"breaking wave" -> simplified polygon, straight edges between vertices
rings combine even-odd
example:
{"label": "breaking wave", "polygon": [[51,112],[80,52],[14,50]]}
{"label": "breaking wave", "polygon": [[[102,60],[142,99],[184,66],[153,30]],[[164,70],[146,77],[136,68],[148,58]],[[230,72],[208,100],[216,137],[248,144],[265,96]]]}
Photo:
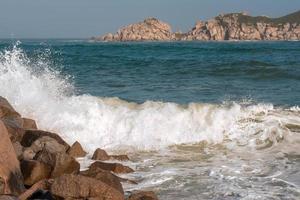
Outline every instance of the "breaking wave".
{"label": "breaking wave", "polygon": [[88,95],[75,95],[73,86],[68,79],[52,69],[44,59],[38,59],[32,62],[20,48],[16,46],[0,53],[0,95],[8,99],[19,112],[24,116],[36,119],[39,128],[59,133],[66,140],[71,143],[77,140],[81,142],[85,148],[91,151],[98,147],[109,149],[157,150],[172,145],[205,142],[212,144],[222,143],[226,141],[233,141],[235,145],[244,145],[256,148],[262,148],[279,143],[300,131],[300,112],[299,107],[285,108],[275,107],[271,104],[260,104],[230,103],[216,104],[190,103],[186,105],[180,105],[175,103],[147,101],[141,104],[121,100],[117,98],[105,98]]}

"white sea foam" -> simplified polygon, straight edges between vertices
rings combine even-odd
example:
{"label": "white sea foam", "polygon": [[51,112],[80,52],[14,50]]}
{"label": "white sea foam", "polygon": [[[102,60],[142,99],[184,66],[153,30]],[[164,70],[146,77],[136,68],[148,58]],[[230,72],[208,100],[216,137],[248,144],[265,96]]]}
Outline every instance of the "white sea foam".
{"label": "white sea foam", "polygon": [[226,140],[236,140],[239,144],[256,145],[257,139],[265,140],[270,138],[274,143],[278,138],[288,135],[291,131],[285,127],[285,124],[300,124],[299,112],[292,112],[299,109],[295,106],[292,111],[274,107],[268,104],[246,105],[235,103],[217,105],[211,104],[191,103],[185,106],[172,103],[155,102],[149,101],[142,104],[131,103],[115,98],[101,98],[88,95],[70,95],[73,89],[71,84],[54,71],[43,61],[32,63],[20,48],[15,47],[0,54],[0,95],[8,99],[19,112],[24,116],[36,119],[39,128],[57,132],[70,143],[79,140],[90,152],[98,147],[111,149],[122,148],[144,150],[158,149],[177,144],[188,143],[197,143],[203,141],[210,143],[220,143]]}

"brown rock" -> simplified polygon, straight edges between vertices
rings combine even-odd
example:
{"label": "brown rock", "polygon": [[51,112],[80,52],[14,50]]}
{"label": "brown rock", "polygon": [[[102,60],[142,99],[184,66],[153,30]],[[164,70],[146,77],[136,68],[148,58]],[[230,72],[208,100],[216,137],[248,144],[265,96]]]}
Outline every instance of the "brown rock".
{"label": "brown rock", "polygon": [[41,162],[33,160],[23,160],[21,163],[21,169],[24,179],[24,184],[28,186],[30,186],[36,183],[41,180],[46,179],[50,177],[51,169],[51,167]]}
{"label": "brown rock", "polygon": [[127,166],[125,166],[119,163],[107,163],[98,161],[91,164],[92,165],[88,168],[91,170],[96,170],[98,168],[105,170],[114,172],[115,173],[130,173],[134,172],[134,170]]}
{"label": "brown rock", "polygon": [[0,200],[17,200],[19,199],[15,196],[7,195],[0,195]]}
{"label": "brown rock", "polygon": [[49,180],[42,180],[36,183],[23,193],[19,196],[19,199],[22,200],[26,200],[30,198],[35,193],[40,190],[50,190],[51,184],[52,186],[53,180],[51,179]]}
{"label": "brown rock", "polygon": [[69,149],[70,146],[58,135],[54,133],[38,130],[26,130],[22,139],[21,144],[22,146],[26,147],[30,147],[34,141],[41,137],[46,136],[50,137],[54,139],[60,144],[64,145],[67,148],[65,149]]}
{"label": "brown rock", "polygon": [[154,192],[152,191],[137,191],[133,192],[129,197],[128,200],[158,200],[158,198]]}
{"label": "brown rock", "polygon": [[70,148],[67,153],[71,156],[75,158],[79,157],[83,157],[86,156],[87,153],[84,151],[80,143],[76,141]]}
{"label": "brown rock", "polygon": [[51,187],[51,193],[58,199],[85,199],[90,198],[110,200],[123,200],[124,196],[117,190],[98,180],[91,178],[79,175],[69,175],[65,174],[55,179]]}
{"label": "brown rock", "polygon": [[36,157],[35,155],[34,160],[37,160],[51,166],[52,170],[51,177],[54,178],[55,178],[63,174],[78,174],[80,169],[80,165],[74,158],[70,156],[65,153],[52,153],[47,151],[43,149],[43,150],[36,154]]}
{"label": "brown rock", "polygon": [[4,98],[0,96],[0,119],[7,118],[19,118],[20,116],[21,115],[17,112],[15,110],[8,101]]}
{"label": "brown rock", "polygon": [[30,147],[33,151],[34,152],[36,153],[44,149],[45,150],[51,153],[64,153],[66,152],[68,147],[61,144],[57,142],[57,140],[51,137],[47,136],[43,136],[34,141]]}
{"label": "brown rock", "polygon": [[23,120],[23,128],[26,129],[32,129],[36,130],[37,128],[37,126],[35,120],[27,118],[22,118]]}
{"label": "brown rock", "polygon": [[9,138],[7,130],[1,120],[0,121],[0,139],[1,137],[0,144],[0,194],[8,194],[17,195],[23,192],[24,191],[23,178],[20,169],[19,162],[16,155],[12,144]]}
{"label": "brown rock", "polygon": [[110,157],[107,153],[107,152],[99,148],[97,148],[94,153],[92,157],[93,160],[99,160],[103,161],[111,159],[110,158]]}
{"label": "brown rock", "polygon": [[13,146],[18,159],[19,160],[23,159],[23,152],[24,148],[23,147],[19,142],[15,142],[14,144],[13,142]]}
{"label": "brown rock", "polygon": [[120,178],[117,176],[108,171],[104,170],[100,168],[96,168],[96,167],[79,173],[82,175],[97,179],[116,189],[121,193],[124,194],[123,188],[121,183],[120,182]]}

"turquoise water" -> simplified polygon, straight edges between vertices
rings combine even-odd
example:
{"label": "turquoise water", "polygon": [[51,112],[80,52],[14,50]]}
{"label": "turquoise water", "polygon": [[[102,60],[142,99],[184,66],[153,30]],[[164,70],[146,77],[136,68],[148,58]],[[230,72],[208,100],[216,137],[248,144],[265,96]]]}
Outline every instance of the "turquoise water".
{"label": "turquoise water", "polygon": [[[298,105],[300,100],[300,42],[196,42],[164,43],[91,43],[83,41],[61,40],[31,40],[25,41],[20,45],[29,56],[33,58],[47,50],[50,61],[55,64],[51,66],[60,70],[63,74],[72,76],[77,93],[82,94],[88,93],[95,96],[117,97],[134,102],[143,102],[149,100],[175,102],[179,103],[202,102],[219,103],[223,101],[237,101],[250,100],[256,102],[265,102],[277,105]],[[10,41],[1,41],[0,49],[12,44]]]}
{"label": "turquoise water", "polygon": [[81,161],[81,168],[86,167],[90,161],[89,157],[97,147],[104,148],[112,153],[127,153],[132,161],[124,163],[135,169],[135,173],[124,176],[137,181],[138,185],[124,184],[125,191],[138,189],[153,190],[164,200],[187,199],[300,199],[300,42],[203,42],[139,43],[93,43],[81,40],[24,40],[20,42],[8,40],[0,40],[0,95],[8,99],[16,109],[23,116],[35,119],[40,129],[56,132],[71,144],[75,141],[79,141],[90,155]]}

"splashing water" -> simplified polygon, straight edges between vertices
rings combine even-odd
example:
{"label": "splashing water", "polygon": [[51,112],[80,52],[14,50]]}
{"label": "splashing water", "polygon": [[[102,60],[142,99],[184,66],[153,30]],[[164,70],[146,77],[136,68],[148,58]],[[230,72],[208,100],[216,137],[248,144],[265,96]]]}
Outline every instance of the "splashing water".
{"label": "splashing water", "polygon": [[[101,98],[88,95],[70,95],[74,89],[68,80],[60,76],[58,72],[53,70],[44,62],[31,63],[22,50],[15,45],[12,50],[6,50],[0,54],[1,61],[0,66],[0,93],[10,101],[22,115],[36,119],[40,128],[60,133],[68,142],[80,141],[90,150],[100,147],[113,149],[118,148],[135,148],[141,150],[159,149],[172,145],[205,141],[212,144],[221,143],[226,139],[235,140],[241,143],[254,144],[256,140],[272,140],[282,138],[291,131],[285,125],[292,124],[300,124],[300,118],[296,108],[287,109],[275,108],[271,105],[262,104],[254,105],[242,105],[234,103],[218,105],[212,104],[191,103],[187,105],[180,105],[173,103],[156,102],[148,101],[142,104],[131,103],[115,98]],[[257,137],[251,137],[260,132]]]}

